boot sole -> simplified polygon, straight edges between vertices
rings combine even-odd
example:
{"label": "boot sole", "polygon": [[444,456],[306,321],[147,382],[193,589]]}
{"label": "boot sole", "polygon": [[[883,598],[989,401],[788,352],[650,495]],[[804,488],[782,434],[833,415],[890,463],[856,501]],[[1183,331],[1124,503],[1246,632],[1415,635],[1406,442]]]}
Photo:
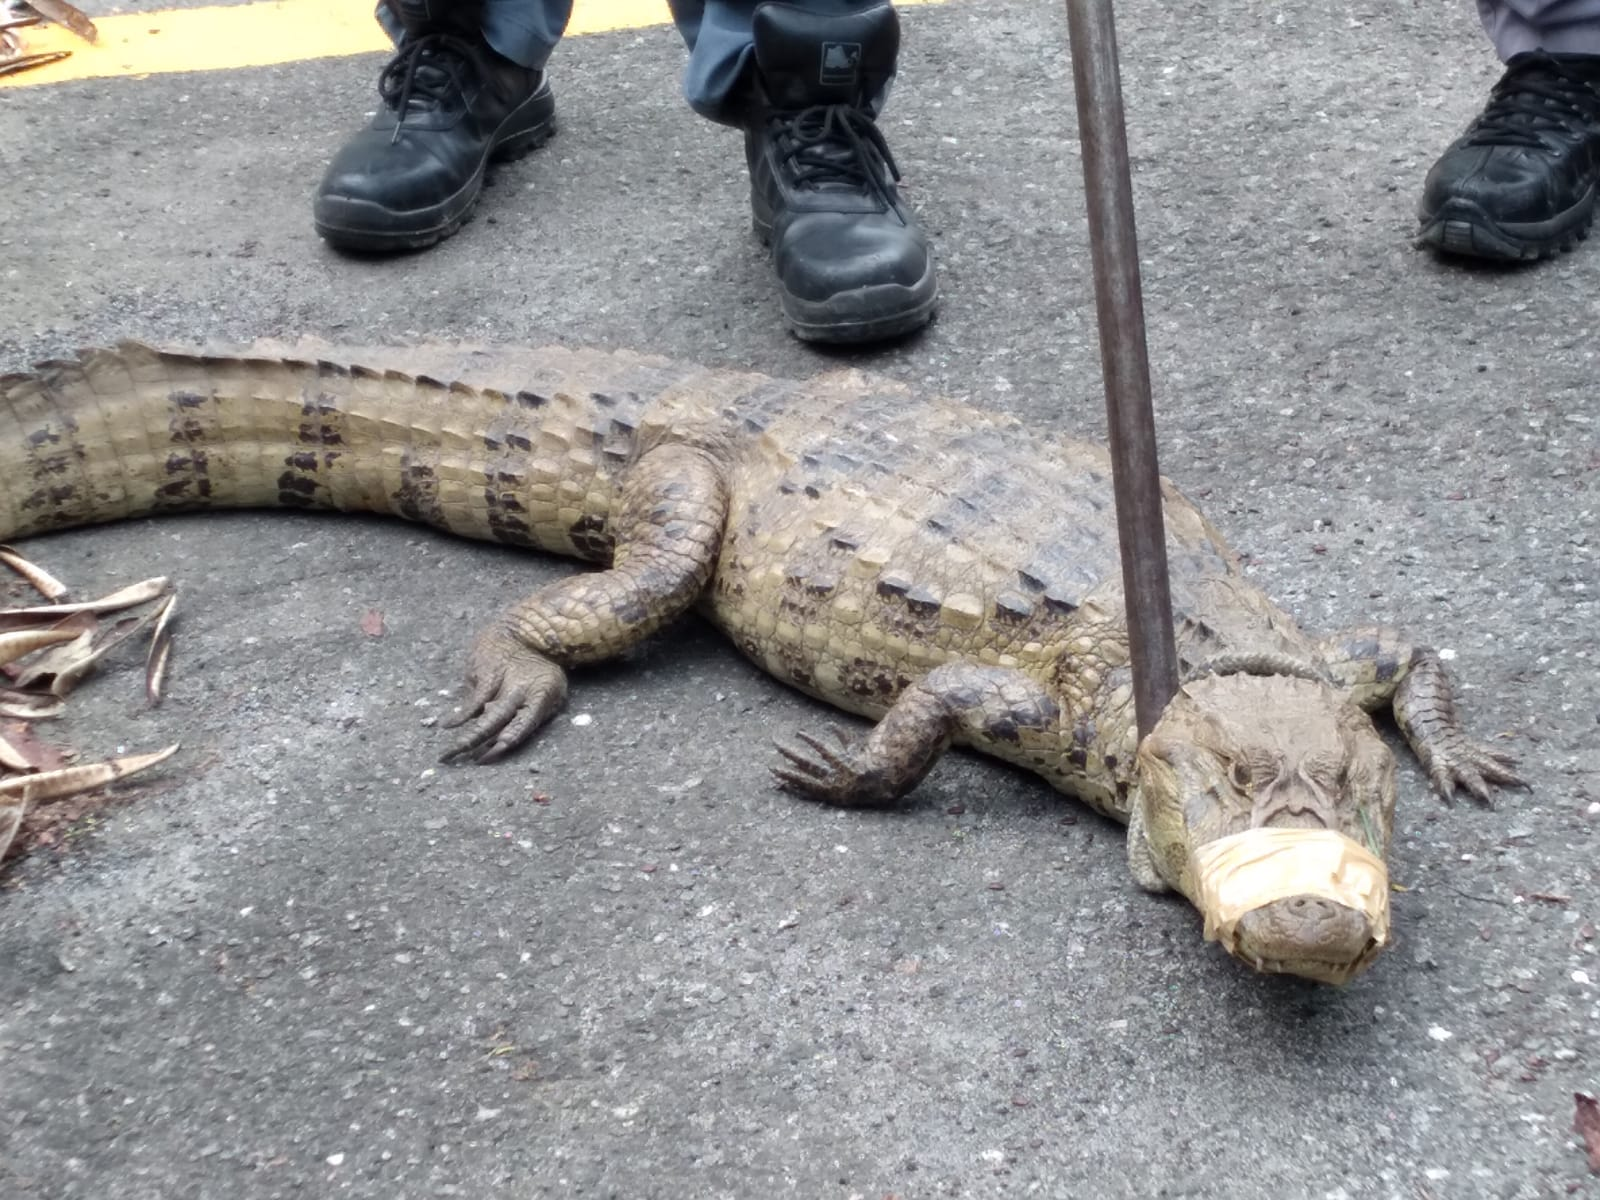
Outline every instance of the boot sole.
{"label": "boot sole", "polygon": [[[932,321],[939,299],[936,269],[930,256],[924,276],[912,285],[882,284],[841,293],[820,301],[809,301],[788,292],[779,283],[779,294],[786,327],[801,341],[847,345],[882,341],[912,333]],[[770,247],[772,225],[755,215],[752,229],[764,245]]]}
{"label": "boot sole", "polygon": [[1587,238],[1593,222],[1596,199],[1595,190],[1592,186],[1587,195],[1571,208],[1547,221],[1526,223],[1496,222],[1476,203],[1459,200],[1448,201],[1436,214],[1422,216],[1416,245],[1430,247],[1442,253],[1499,262],[1531,262],[1568,251]]}
{"label": "boot sole", "polygon": [[[425,249],[456,233],[471,218],[483,188],[490,163],[512,162],[543,146],[558,132],[554,112],[544,120],[491,142],[474,172],[456,193],[435,205],[415,210],[395,211],[370,202],[337,197],[317,196],[313,222],[316,232],[336,249],[361,253],[384,254]],[[502,127],[513,125],[520,113],[513,113]]]}

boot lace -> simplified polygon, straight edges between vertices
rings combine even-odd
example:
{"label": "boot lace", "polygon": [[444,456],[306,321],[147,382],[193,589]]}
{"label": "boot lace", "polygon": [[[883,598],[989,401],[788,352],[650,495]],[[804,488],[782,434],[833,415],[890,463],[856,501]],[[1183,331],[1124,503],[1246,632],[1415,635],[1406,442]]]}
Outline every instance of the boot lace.
{"label": "boot lace", "polygon": [[902,178],[878,125],[862,108],[846,104],[826,104],[798,110],[770,110],[765,114],[780,149],[779,164],[789,164],[793,182],[798,186],[819,188],[829,186],[869,190],[889,209],[895,205],[881,167],[886,167],[895,183]]}
{"label": "boot lace", "polygon": [[1550,148],[1541,134],[1573,135],[1573,116],[1586,126],[1600,121],[1600,91],[1563,69],[1561,63],[1543,54],[1533,53],[1509,67],[1504,77],[1494,87],[1488,104],[1467,135],[1468,144],[1492,146],[1519,146],[1536,149]]}
{"label": "boot lace", "polygon": [[432,111],[452,96],[464,90],[464,82],[461,76],[463,66],[474,59],[474,48],[465,40],[448,34],[434,33],[406,40],[380,75],[379,92],[385,104],[398,114],[391,145],[398,142],[403,122],[410,113]]}

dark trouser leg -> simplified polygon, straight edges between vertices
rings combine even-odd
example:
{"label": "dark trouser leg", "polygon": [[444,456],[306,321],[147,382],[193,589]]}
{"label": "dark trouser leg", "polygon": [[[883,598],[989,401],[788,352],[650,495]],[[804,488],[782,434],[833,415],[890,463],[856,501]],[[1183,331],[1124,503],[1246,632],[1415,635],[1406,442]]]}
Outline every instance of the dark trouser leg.
{"label": "dark trouser leg", "polygon": [[1517,55],[1537,50],[1555,54],[1600,55],[1600,1],[1586,0],[1478,0],[1480,18],[1500,58],[1507,63]]}
{"label": "dark trouser leg", "polygon": [[407,29],[463,26],[469,31],[477,31],[495,52],[514,63],[533,70],[543,70],[570,19],[574,0],[396,0],[379,0],[377,18],[398,45]]}
{"label": "dark trouser leg", "polygon": [[[668,0],[674,20],[690,54],[683,76],[683,94],[693,111],[720,123],[743,126],[753,100],[754,64],[754,13],[765,0]],[[887,6],[886,0],[812,0],[790,5],[825,19],[848,16]],[[886,98],[895,67],[891,60],[880,89],[868,99],[868,111],[875,116]]]}

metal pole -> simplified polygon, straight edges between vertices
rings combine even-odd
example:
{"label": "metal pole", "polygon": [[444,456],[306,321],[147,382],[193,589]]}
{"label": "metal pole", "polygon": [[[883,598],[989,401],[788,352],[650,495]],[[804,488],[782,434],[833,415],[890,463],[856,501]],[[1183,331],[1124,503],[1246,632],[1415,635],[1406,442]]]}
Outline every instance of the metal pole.
{"label": "metal pole", "polygon": [[1138,732],[1141,738],[1148,733],[1177,689],[1178,678],[1129,161],[1111,0],[1066,0],[1085,182],[1103,373],[1105,387]]}

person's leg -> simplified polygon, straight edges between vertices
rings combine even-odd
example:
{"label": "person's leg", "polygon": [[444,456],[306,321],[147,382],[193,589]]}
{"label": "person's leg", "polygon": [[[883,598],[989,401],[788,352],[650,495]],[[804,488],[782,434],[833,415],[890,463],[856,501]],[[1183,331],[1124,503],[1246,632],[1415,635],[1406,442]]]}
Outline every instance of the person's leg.
{"label": "person's leg", "polygon": [[1478,0],[1481,20],[1507,69],[1493,89],[1485,109],[1435,163],[1428,174],[1418,206],[1419,242],[1444,252],[1505,261],[1532,260],[1572,248],[1590,230],[1600,184],[1600,0]]}
{"label": "person's leg", "polygon": [[889,0],[671,0],[674,18],[690,52],[683,85],[688,104],[706,118],[744,128],[755,229],[769,243],[786,321],[802,339],[834,342],[864,342],[903,334],[927,324],[937,304],[937,277],[928,240],[897,192],[898,172],[876,121],[896,71],[900,22]]}
{"label": "person's leg", "polygon": [[1600,0],[1478,0],[1480,18],[1501,60],[1507,62],[1518,55],[1539,50],[1558,55],[1572,54],[1600,56]]}
{"label": "person's leg", "polygon": [[[690,53],[683,77],[683,96],[695,112],[719,123],[742,126],[753,102],[760,103],[755,74],[754,14],[768,0],[668,0],[677,27]],[[789,5],[825,21],[890,7],[890,0],[789,0]],[[866,98],[866,109],[875,117],[881,108],[895,71],[894,53],[880,68],[884,83],[877,93]]]}
{"label": "person's leg", "polygon": [[385,0],[379,6],[378,19],[396,40],[398,51],[379,77],[382,106],[369,126],[347,142],[333,158],[313,198],[316,231],[338,249],[378,252],[422,248],[456,232],[476,204],[490,160],[515,158],[544,143],[555,130],[554,100],[543,69],[569,18],[573,0]]}
{"label": "person's leg", "polygon": [[542,70],[563,35],[571,14],[574,0],[480,0],[476,4],[459,0],[378,0],[377,19],[398,45],[404,40],[407,28],[422,29],[461,24],[464,16],[472,29],[481,32],[484,41],[501,56],[528,69]]}

